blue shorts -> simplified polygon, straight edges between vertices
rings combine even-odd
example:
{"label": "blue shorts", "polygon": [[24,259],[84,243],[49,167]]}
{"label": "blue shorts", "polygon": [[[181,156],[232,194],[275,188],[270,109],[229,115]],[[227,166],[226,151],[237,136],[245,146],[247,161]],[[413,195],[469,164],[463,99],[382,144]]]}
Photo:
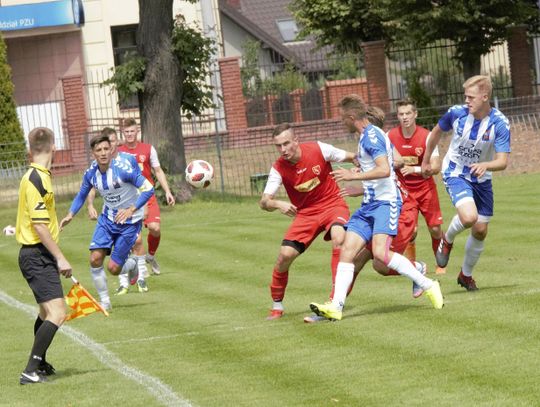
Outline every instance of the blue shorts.
{"label": "blue shorts", "polygon": [[111,254],[111,259],[122,267],[128,257],[131,250],[137,239],[142,227],[142,220],[133,224],[118,224],[111,221],[105,216],[102,213],[98,218],[97,224],[92,239],[89,250],[102,249],[107,249],[107,254]]}
{"label": "blue shorts", "polygon": [[351,217],[349,221],[346,225],[346,230],[358,234],[365,242],[369,242],[372,238],[374,234],[385,234],[391,236],[396,236],[398,231],[398,220],[401,208],[401,202],[376,201],[362,205]]}
{"label": "blue shorts", "polygon": [[492,184],[491,180],[480,183],[473,183],[461,177],[451,177],[443,179],[448,193],[454,206],[457,207],[461,201],[474,201],[479,215],[486,217],[490,217],[493,216],[494,210],[494,204]]}

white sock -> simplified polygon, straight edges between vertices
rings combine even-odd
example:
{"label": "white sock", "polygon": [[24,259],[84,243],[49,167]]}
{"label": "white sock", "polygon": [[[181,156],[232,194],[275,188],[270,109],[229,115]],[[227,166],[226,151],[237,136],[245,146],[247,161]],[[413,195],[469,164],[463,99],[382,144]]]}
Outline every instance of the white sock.
{"label": "white sock", "polygon": [[332,302],[340,311],[344,308],[345,301],[349,287],[352,282],[354,273],[354,263],[346,263],[340,261],[338,264],[336,273],[334,294]]}
{"label": "white sock", "polygon": [[133,257],[135,258],[137,262],[138,272],[138,280],[145,280],[145,277],[147,273],[147,269],[145,255],[141,255],[139,256],[137,255]]}
{"label": "white sock", "polygon": [[129,288],[130,283],[129,278],[129,274],[130,270],[133,270],[136,266],[137,268],[137,264],[134,258],[129,257],[124,264],[120,273],[118,277],[120,286],[124,287]]}
{"label": "white sock", "polygon": [[472,272],[474,267],[478,261],[481,254],[484,248],[484,241],[479,240],[475,238],[471,235],[469,235],[465,247],[465,254],[462,269],[463,274],[468,277],[472,276]]}
{"label": "white sock", "polygon": [[392,269],[396,270],[400,274],[406,276],[412,280],[424,290],[428,290],[433,284],[432,280],[426,277],[404,256],[397,253],[394,253],[387,266]]}
{"label": "white sock", "polygon": [[100,298],[100,302],[110,304],[110,299],[108,291],[106,274],[103,266],[95,268],[91,266],[90,270],[94,285],[97,291]]}
{"label": "white sock", "polygon": [[445,238],[448,243],[453,243],[454,240],[457,234],[461,233],[465,228],[461,222],[458,215],[455,215],[452,219],[449,225],[448,229],[445,234]]}
{"label": "white sock", "polygon": [[283,301],[273,301],[272,309],[275,310],[279,310],[283,311],[284,309],[282,302]]}

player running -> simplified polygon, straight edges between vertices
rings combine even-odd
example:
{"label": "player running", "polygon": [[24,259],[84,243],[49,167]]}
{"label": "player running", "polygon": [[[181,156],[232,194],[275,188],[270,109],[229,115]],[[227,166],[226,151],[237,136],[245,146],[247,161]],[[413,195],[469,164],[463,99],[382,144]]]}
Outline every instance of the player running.
{"label": "player running", "polygon": [[[408,99],[397,102],[397,114],[400,125],[388,131],[388,137],[401,156],[405,165],[396,174],[401,185],[407,190],[408,199],[403,202],[402,213],[400,217],[400,227],[408,227],[412,223],[416,229],[419,212],[424,216],[431,237],[433,253],[437,251],[442,235],[441,225],[443,221],[436,184],[432,176],[440,172],[441,164],[437,147],[433,153],[430,161],[432,173],[427,179],[422,176],[421,165],[430,131],[416,124],[417,111],[415,103]],[[404,255],[412,261],[416,260],[415,239],[416,233],[415,231],[410,242],[405,242],[408,244]],[[445,273],[445,268],[439,268],[435,271],[439,274]]]}
{"label": "player running", "polygon": [[493,214],[492,171],[502,171],[507,167],[511,138],[509,120],[497,109],[490,106],[492,87],[491,79],[487,76],[478,75],[470,78],[463,84],[466,105],[455,105],[444,114],[433,130],[427,146],[422,165],[422,171],[427,177],[431,172],[431,156],[440,139],[442,132],[453,130],[451,143],[442,165],[442,175],[448,193],[457,211],[442,239],[436,255],[437,262],[440,267],[446,267],[455,238],[460,233],[466,229],[471,229],[465,248],[465,254],[460,273],[457,278],[458,284],[470,292],[478,289],[472,275],[473,270],[484,248],[484,241],[487,235],[489,222]]}
{"label": "player running", "polygon": [[335,290],[332,302],[325,304],[311,303],[310,308],[318,315],[334,320],[341,320],[347,292],[353,279],[355,267],[353,261],[368,242],[372,241],[372,252],[375,260],[411,279],[425,291],[434,308],[439,309],[443,307],[443,299],[439,283],[427,278],[405,257],[390,250],[391,237],[397,234],[398,219],[401,206],[401,197],[395,181],[395,175],[393,169],[392,145],[382,130],[370,123],[367,117],[366,106],[361,98],[355,94],[344,97],[340,102],[342,121],[351,133],[359,133],[358,157],[361,172],[351,171],[343,168],[334,170],[332,174],[337,181],[362,180],[364,188],[364,198],[362,206],[352,216],[346,226],[347,230],[341,250],[335,283]]}
{"label": "player running", "polygon": [[[137,162],[144,177],[153,185],[154,181],[152,171],[165,192],[168,205],[173,206],[175,203],[175,199],[170,190],[166,176],[161,167],[156,149],[151,144],[138,142],[139,129],[136,121],[132,118],[128,118],[123,121],[123,133],[126,143],[118,147],[119,151],[131,154],[135,157]],[[147,238],[148,252],[146,256],[146,260],[151,266],[153,274],[158,275],[161,273],[159,264],[155,258],[155,255],[159,245],[161,236],[160,217],[160,209],[156,197],[152,196],[148,202],[147,207],[147,215],[144,220],[144,224],[148,229],[149,233]],[[135,256],[139,256],[138,259],[145,255],[145,249],[140,235],[133,249]],[[139,270],[142,271],[142,264]],[[138,260],[139,265],[142,262]]]}
{"label": "player running", "polygon": [[[260,203],[261,208],[269,212],[279,210],[282,214],[294,218],[283,239],[277,261],[274,266],[270,288],[273,304],[267,319],[271,320],[281,318],[284,312],[283,300],[288,282],[289,269],[295,259],[306,250],[320,233],[325,232],[324,239],[332,241],[332,250],[331,265],[333,281],[345,232],[343,226],[349,218],[349,210],[347,204],[339,194],[339,187],[329,173],[333,170],[330,162],[352,162],[356,155],[321,142],[311,142],[301,143],[288,123],[277,125],[273,132],[274,143],[281,156],[272,166]],[[275,195],[282,184],[291,202],[275,199]]]}
{"label": "player running", "polygon": [[122,275],[123,284],[128,284],[130,271],[136,270],[136,262],[132,259],[127,259],[142,227],[143,207],[153,194],[153,187],[142,175],[138,169],[122,159],[113,159],[111,155],[111,146],[108,136],[100,135],[94,137],[90,144],[95,160],[83,176],[81,189],[73,201],[68,214],[60,223],[61,228],[66,227],[83,205],[90,190],[94,187],[104,199],[103,213],[99,216],[90,247],[90,259],[92,279],[100,297],[101,305],[106,309],[112,309],[103,264],[106,255],[111,255],[108,265],[109,272],[114,275]]}

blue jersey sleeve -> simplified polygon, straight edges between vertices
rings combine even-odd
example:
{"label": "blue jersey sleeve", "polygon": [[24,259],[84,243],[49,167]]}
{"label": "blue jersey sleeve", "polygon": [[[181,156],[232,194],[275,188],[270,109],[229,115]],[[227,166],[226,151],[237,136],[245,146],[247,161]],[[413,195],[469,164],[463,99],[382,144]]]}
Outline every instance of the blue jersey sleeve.
{"label": "blue jersey sleeve", "polygon": [[382,131],[377,131],[375,127],[369,126],[366,130],[366,136],[362,140],[362,146],[364,149],[374,160],[378,157],[382,155],[387,156],[387,151],[385,139]]}
{"label": "blue jersey sleeve", "polygon": [[84,203],[90,191],[93,187],[91,180],[92,173],[91,169],[88,169],[83,176],[81,188],[79,192],[74,199],[70,208],[70,212],[74,215],[80,210]]}
{"label": "blue jersey sleeve", "polygon": [[439,119],[438,124],[441,129],[446,132],[452,129],[452,125],[455,120],[458,116],[464,112],[463,107],[456,105],[449,108],[447,112]]}
{"label": "blue jersey sleeve", "polygon": [[507,120],[499,120],[495,125],[495,133],[494,146],[497,153],[501,152],[508,153],[512,151],[510,145],[511,139],[510,126]]}

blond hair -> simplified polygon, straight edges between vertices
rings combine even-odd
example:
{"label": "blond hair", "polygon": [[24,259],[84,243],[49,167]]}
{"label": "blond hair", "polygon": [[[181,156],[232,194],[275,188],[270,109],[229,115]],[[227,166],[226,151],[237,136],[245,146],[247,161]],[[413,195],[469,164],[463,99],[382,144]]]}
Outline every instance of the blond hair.
{"label": "blond hair", "polygon": [[472,77],[471,77],[464,82],[463,87],[465,89],[475,86],[478,86],[480,92],[485,93],[489,97],[491,97],[492,91],[492,83],[490,77],[485,75],[477,75]]}
{"label": "blond hair", "polygon": [[47,128],[43,127],[37,127],[30,131],[28,137],[30,152],[33,154],[38,154],[50,152],[54,143],[54,135],[53,131]]}
{"label": "blond hair", "polygon": [[362,98],[358,95],[354,94],[350,94],[343,97],[337,105],[342,109],[348,114],[352,115],[357,119],[361,119],[366,117],[367,113],[367,107],[365,103]]}

